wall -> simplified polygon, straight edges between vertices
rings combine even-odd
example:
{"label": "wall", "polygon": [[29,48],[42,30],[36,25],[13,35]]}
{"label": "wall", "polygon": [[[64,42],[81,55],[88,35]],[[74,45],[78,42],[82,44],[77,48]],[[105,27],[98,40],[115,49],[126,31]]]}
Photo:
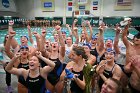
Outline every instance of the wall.
{"label": "wall", "polygon": [[65,0],[55,0],[55,12],[42,12],[41,7],[41,0],[34,0],[35,3],[34,4],[35,16],[37,17],[41,17],[39,16],[44,17],[57,17],[55,16],[60,17],[64,16],[64,1],[67,1]]}
{"label": "wall", "polygon": [[[72,14],[72,12],[67,11],[67,0],[55,0],[55,12],[42,12],[41,7],[41,1],[39,0],[16,0],[17,10],[17,14],[18,14],[23,17],[30,18],[28,19],[33,19],[35,17],[54,17],[71,16]],[[132,11],[114,11],[114,8],[115,0],[93,0],[95,1],[99,1],[99,5],[98,10],[93,11],[91,6],[91,13],[95,16],[101,16],[99,15],[108,16],[140,16],[140,11],[139,13],[140,5],[140,0],[134,0],[134,4],[133,9]],[[92,6],[92,2],[90,5]]]}
{"label": "wall", "polygon": [[[34,0],[16,0],[17,12],[18,13],[20,17],[31,19],[33,19],[35,16],[34,11],[35,13],[34,4]],[[38,1],[40,0],[35,0]]]}
{"label": "wall", "polygon": [[134,3],[132,11],[114,11],[115,0],[103,0],[103,10],[102,15],[107,16],[140,16],[140,11],[139,13],[140,5],[140,0],[133,0]]}
{"label": "wall", "polygon": [[0,16],[18,16],[17,12],[17,8],[15,2],[15,0],[2,0],[4,1],[9,2],[9,4],[8,5],[4,7],[4,5],[3,5],[1,0],[0,1]]}

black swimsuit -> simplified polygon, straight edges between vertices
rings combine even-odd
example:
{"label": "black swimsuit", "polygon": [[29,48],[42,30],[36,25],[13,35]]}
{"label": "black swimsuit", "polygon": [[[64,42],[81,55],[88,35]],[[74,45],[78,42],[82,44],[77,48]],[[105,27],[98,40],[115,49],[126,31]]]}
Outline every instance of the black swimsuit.
{"label": "black swimsuit", "polygon": [[58,58],[57,59],[53,59],[49,58],[50,60],[54,61],[55,65],[54,69],[49,73],[48,74],[47,78],[49,82],[53,85],[56,85],[60,78],[60,74],[61,75],[63,69],[63,65],[62,64]]}
{"label": "black swimsuit", "polygon": [[44,78],[40,75],[34,78],[30,77],[29,75],[30,71],[29,71],[26,81],[27,87],[28,89],[28,93],[45,93],[46,88],[45,87],[45,83],[46,83]]}
{"label": "black swimsuit", "polygon": [[[113,76],[113,73],[112,73],[115,66],[115,64],[114,64],[111,70],[112,71],[104,70],[103,75],[107,78],[109,78]],[[102,78],[100,77],[99,82],[99,84],[100,90],[104,82]]]}
{"label": "black swimsuit", "polygon": [[[70,82],[72,83],[70,84],[71,88],[72,89],[70,89],[72,93],[83,93],[85,91],[81,89],[74,80]],[[81,80],[83,80],[83,71],[77,72],[76,72],[72,70],[72,73],[77,74],[79,74],[78,78]]]}
{"label": "black swimsuit", "polygon": [[[27,85],[25,81],[23,76],[19,76],[18,78],[18,82],[25,86],[26,88],[27,86]],[[18,68],[23,68],[27,70],[29,69],[29,63],[24,64],[20,63],[18,66]]]}

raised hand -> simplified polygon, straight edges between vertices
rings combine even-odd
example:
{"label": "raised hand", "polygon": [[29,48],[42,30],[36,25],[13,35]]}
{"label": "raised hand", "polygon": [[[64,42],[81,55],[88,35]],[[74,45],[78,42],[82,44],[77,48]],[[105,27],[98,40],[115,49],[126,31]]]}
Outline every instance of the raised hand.
{"label": "raised hand", "polygon": [[27,27],[28,30],[31,30],[31,28],[29,24]]}
{"label": "raised hand", "polygon": [[122,30],[119,25],[120,24],[116,24],[116,26],[114,30],[116,30],[116,33],[120,33],[121,30],[122,32]]}
{"label": "raised hand", "polygon": [[41,34],[42,33],[41,35],[44,37],[45,37],[47,33],[46,32],[46,28],[42,28]]}
{"label": "raised hand", "polygon": [[9,22],[9,26],[13,26],[14,25],[14,21],[10,20]]}
{"label": "raised hand", "polygon": [[69,24],[66,24],[67,29],[69,26]]}
{"label": "raised hand", "polygon": [[90,21],[86,20],[86,22],[89,26],[90,25]]}
{"label": "raised hand", "polygon": [[98,74],[102,74],[103,73],[105,68],[105,64],[101,65],[99,65],[96,70],[96,71]]}
{"label": "raised hand", "polygon": [[38,58],[42,57],[42,55],[40,51],[36,51],[35,53]]}
{"label": "raised hand", "polygon": [[75,18],[74,23],[78,22],[77,18],[76,20]]}
{"label": "raised hand", "polygon": [[38,34],[35,30],[33,33],[33,35],[36,37],[40,37],[39,32]]}
{"label": "raised hand", "polygon": [[15,58],[19,58],[21,55],[21,53],[19,52],[15,54],[14,57]]}
{"label": "raised hand", "polygon": [[101,31],[104,31],[105,27],[105,25],[103,21],[98,29]]}
{"label": "raised hand", "polygon": [[9,36],[12,37],[14,37],[16,34],[16,32],[12,30],[9,32]]}

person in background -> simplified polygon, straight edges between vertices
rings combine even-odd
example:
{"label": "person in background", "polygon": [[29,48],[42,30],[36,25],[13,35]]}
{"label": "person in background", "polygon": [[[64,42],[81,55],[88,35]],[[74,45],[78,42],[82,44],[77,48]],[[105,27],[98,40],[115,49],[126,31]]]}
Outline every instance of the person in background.
{"label": "person in background", "polygon": [[[0,60],[0,63],[2,63],[4,69],[4,71],[6,66],[11,60],[7,55],[5,51],[5,45],[7,41],[7,40],[9,37],[9,35],[5,35],[4,39],[4,43],[0,45],[0,51],[2,54],[3,58],[4,59]],[[6,77],[5,78],[7,87],[6,88],[6,93],[12,93],[13,92],[13,88],[11,86],[11,74],[6,71],[4,72],[6,72]]]}

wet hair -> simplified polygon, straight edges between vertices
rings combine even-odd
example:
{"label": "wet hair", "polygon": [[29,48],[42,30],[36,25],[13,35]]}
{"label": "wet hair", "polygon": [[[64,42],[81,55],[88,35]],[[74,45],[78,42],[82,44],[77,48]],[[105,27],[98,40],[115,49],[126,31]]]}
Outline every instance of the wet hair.
{"label": "wet hair", "polygon": [[111,40],[113,44],[113,39],[111,37],[107,37],[109,38],[105,39],[105,43],[107,40]]}
{"label": "wet hair", "polygon": [[138,33],[135,35],[134,36],[133,40],[135,38],[140,39],[140,32]]}
{"label": "wet hair", "polygon": [[81,46],[76,46],[78,47],[74,47],[73,50],[76,54],[76,55],[80,56],[81,54],[82,58],[83,58],[87,60],[88,57],[87,56],[85,52],[83,47]]}
{"label": "wet hair", "polygon": [[97,39],[97,36],[96,35],[92,35],[92,40]]}
{"label": "wet hair", "polygon": [[24,37],[28,40],[29,40],[29,37],[25,35],[22,35],[21,38]]}
{"label": "wet hair", "polygon": [[20,49],[29,49],[29,47],[25,45],[21,46],[20,45]]}
{"label": "wet hair", "polygon": [[112,78],[108,78],[117,84],[116,93],[130,93],[130,91],[126,88],[122,86],[121,82],[116,79]]}
{"label": "wet hair", "polygon": [[91,49],[91,44],[89,43],[84,43],[83,46],[88,46],[89,49]]}

